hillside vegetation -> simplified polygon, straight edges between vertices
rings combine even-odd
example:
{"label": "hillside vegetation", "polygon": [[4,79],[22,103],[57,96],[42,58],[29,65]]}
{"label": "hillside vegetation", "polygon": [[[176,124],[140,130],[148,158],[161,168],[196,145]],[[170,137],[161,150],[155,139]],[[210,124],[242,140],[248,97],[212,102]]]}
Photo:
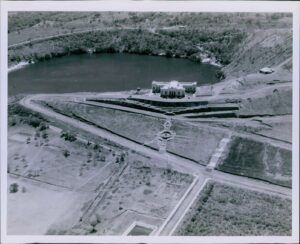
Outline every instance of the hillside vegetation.
{"label": "hillside vegetation", "polygon": [[242,43],[238,45],[237,50],[233,55],[230,64],[224,69],[226,77],[239,77],[239,76],[251,73],[256,73],[262,68],[267,66],[272,67],[276,67],[289,58],[292,57],[292,29],[269,29],[267,30],[257,30],[252,33],[250,33],[247,37]]}
{"label": "hillside vegetation", "polygon": [[[229,67],[224,69],[226,76],[232,76],[242,72],[257,71],[261,66],[278,64],[291,55],[292,44],[291,39],[292,15],[287,13],[171,13],[158,13],[106,12],[92,13],[82,12],[78,13],[52,12],[38,12],[30,13],[20,12],[9,15],[9,46],[24,42],[23,45],[13,46],[9,49],[9,65],[24,61],[39,61],[59,56],[68,55],[73,53],[94,52],[124,52],[148,55],[159,55],[169,57],[188,58],[197,62],[207,59]],[[224,78],[221,74],[219,78]]]}

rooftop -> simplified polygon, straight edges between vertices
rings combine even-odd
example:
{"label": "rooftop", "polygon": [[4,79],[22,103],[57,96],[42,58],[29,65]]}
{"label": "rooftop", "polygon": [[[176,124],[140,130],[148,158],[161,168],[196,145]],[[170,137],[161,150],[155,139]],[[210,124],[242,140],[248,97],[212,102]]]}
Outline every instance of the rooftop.
{"label": "rooftop", "polygon": [[170,82],[165,84],[162,88],[166,89],[171,88],[183,89],[182,83],[181,85],[178,81],[172,80],[174,81],[170,81]]}
{"label": "rooftop", "polygon": [[167,85],[174,84],[176,86],[175,84],[184,85],[197,85],[197,82],[196,81],[190,82],[181,82],[174,80],[172,81],[167,82],[165,81],[152,81],[152,84],[159,85]]}

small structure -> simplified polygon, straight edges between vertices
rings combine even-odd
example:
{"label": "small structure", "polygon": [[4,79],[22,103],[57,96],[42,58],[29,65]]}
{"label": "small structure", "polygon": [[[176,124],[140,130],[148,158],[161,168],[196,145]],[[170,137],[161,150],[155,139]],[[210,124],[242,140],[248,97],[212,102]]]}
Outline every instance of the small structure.
{"label": "small structure", "polygon": [[193,94],[196,92],[197,82],[181,82],[175,81],[165,82],[153,81],[152,84],[152,93],[160,93],[160,96],[164,98],[181,98],[185,97],[185,93],[188,93]]}
{"label": "small structure", "polygon": [[267,67],[265,67],[261,69],[260,68],[259,72],[265,74],[270,74],[274,72],[274,69]]}

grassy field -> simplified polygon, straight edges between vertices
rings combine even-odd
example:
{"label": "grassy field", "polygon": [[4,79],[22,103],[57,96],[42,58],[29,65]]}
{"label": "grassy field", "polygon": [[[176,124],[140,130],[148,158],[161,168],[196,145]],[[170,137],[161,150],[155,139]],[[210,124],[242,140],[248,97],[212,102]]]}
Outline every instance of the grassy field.
{"label": "grassy field", "polygon": [[[48,105],[62,113],[66,114],[69,116],[89,121],[112,132],[130,139],[157,149],[158,146],[155,140],[157,133],[163,129],[164,119],[121,111],[94,106],[60,101],[59,102],[51,101],[47,101]],[[206,165],[219,142],[225,135],[224,133],[212,128],[210,128],[188,124],[184,122],[174,120],[171,128],[176,134],[175,139],[169,142],[167,148],[168,151],[196,161],[201,164]]]}
{"label": "grassy field", "polygon": [[274,146],[270,144],[252,140],[247,138],[235,137],[231,143],[229,152],[223,163],[218,165],[219,170],[235,174],[242,175],[268,181],[277,184],[289,187],[291,187],[292,181],[292,152],[286,149]]}
{"label": "grassy field", "polygon": [[273,235],[277,236],[284,235],[291,235],[292,223],[292,219],[291,200],[285,199],[279,197],[231,186],[215,182],[209,182],[205,187],[177,230],[174,235],[224,236],[236,235],[240,236]]}

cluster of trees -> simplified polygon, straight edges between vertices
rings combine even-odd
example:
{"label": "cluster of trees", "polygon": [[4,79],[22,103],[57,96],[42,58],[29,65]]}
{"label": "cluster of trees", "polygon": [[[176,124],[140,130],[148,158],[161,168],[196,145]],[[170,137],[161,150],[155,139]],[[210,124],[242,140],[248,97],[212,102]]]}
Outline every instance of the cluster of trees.
{"label": "cluster of trees", "polygon": [[[214,57],[220,62],[226,65],[231,61],[232,55],[237,44],[241,42],[245,35],[244,33],[235,29],[224,31],[218,33],[209,31],[189,30],[161,30],[157,33],[152,33],[145,29],[125,30],[116,29],[109,31],[97,31],[81,34],[76,34],[62,37],[54,38],[45,42],[41,52],[40,48],[41,44],[33,45],[22,54],[22,50],[17,49],[9,51],[9,60],[12,62],[18,62],[23,59],[36,62],[66,55],[75,54],[87,53],[90,48],[94,49],[96,53],[109,53],[122,52],[146,55],[163,55],[167,57],[187,58],[193,61],[201,62],[200,54],[204,54],[197,47],[200,43],[208,55]],[[49,49],[44,47],[49,45]]]}
{"label": "cluster of trees", "polygon": [[63,131],[60,136],[60,137],[66,139],[64,140],[72,142],[77,140],[76,135],[71,133],[72,132],[67,132]]}
{"label": "cluster of trees", "polygon": [[179,235],[275,235],[273,234],[288,235],[291,233],[291,201],[278,197],[234,187],[220,184],[215,182],[212,182],[207,184],[201,193],[196,203],[192,208],[191,212],[187,216],[178,232]]}
{"label": "cluster of trees", "polygon": [[43,118],[40,114],[29,110],[25,108],[17,103],[13,103],[15,104],[9,104],[8,107],[8,125],[10,126],[14,126],[18,124],[27,124],[42,131],[48,128],[48,125],[46,124],[47,120]]}
{"label": "cluster of trees", "polygon": [[[35,61],[39,61],[74,53],[84,53],[91,48],[95,48],[96,52],[124,52],[148,55],[158,55],[163,54],[168,57],[174,57],[189,58],[194,61],[201,61],[198,54],[202,52],[197,47],[200,43],[204,51],[211,56],[216,57],[219,62],[225,65],[230,63],[236,47],[246,36],[245,32],[250,30],[288,27],[291,22],[291,14],[287,13],[213,13],[138,13],[131,12],[127,13],[114,13],[110,12],[104,13],[64,13],[38,12],[30,14],[20,13],[9,16],[9,32],[28,28],[40,23],[45,26],[47,20],[59,25],[57,32],[64,30],[69,31],[70,35],[46,41],[42,45],[37,43],[32,43],[27,47],[24,53],[20,48],[13,51],[9,51],[9,58],[11,62],[19,62],[22,60]],[[76,34],[72,34],[74,31],[84,27],[87,29],[99,28],[99,21],[102,23],[100,27],[118,27],[112,30],[92,31],[90,33]],[[123,26],[128,28],[122,29]]]}

